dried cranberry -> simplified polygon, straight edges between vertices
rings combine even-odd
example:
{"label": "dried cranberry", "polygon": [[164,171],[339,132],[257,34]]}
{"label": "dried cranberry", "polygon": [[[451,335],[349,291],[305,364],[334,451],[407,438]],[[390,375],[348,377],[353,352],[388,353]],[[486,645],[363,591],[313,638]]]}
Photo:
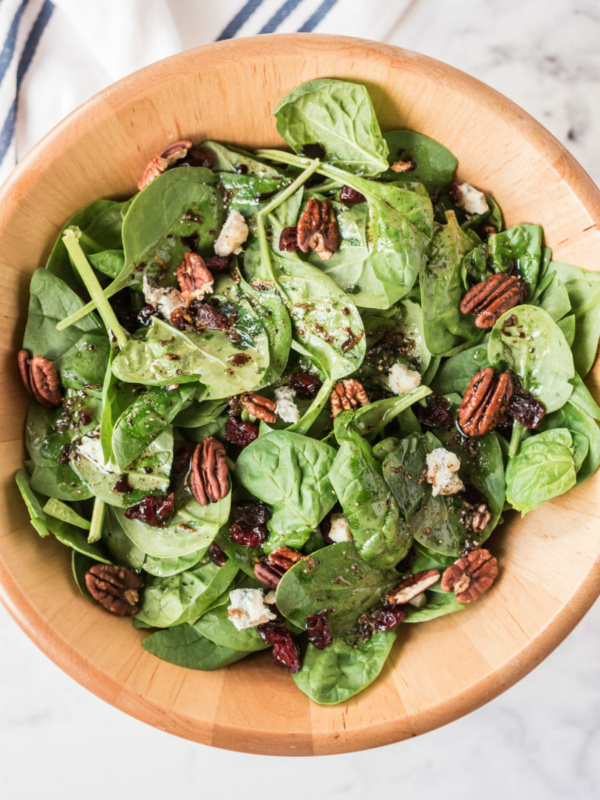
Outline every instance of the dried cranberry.
{"label": "dried cranberry", "polygon": [[157,307],[147,304],[142,307],[138,313],[137,318],[138,322],[143,325],[149,325],[153,316],[157,316],[158,318],[162,318],[162,315],[159,311]]}
{"label": "dried cranberry", "polygon": [[348,206],[363,202],[366,200],[365,196],[359,192],[355,190],[349,186],[346,185],[341,188],[340,194],[340,200],[344,205]]}
{"label": "dried cranberry", "polygon": [[513,418],[526,428],[533,429],[537,428],[546,411],[545,405],[534,397],[531,393],[515,386],[515,391],[509,405],[508,412]]}
{"label": "dried cranberry", "polygon": [[442,396],[431,395],[427,398],[427,402],[425,407],[417,405],[415,407],[417,417],[419,421],[424,427],[436,429],[451,430],[453,426],[452,406],[449,400]]}
{"label": "dried cranberry", "polygon": [[192,147],[184,158],[177,162],[177,166],[203,167],[212,170],[215,165],[215,161],[214,156],[211,151],[203,147],[197,146],[199,147]]}
{"label": "dried cranberry", "polygon": [[133,487],[129,482],[127,473],[120,476],[112,490],[113,493],[117,493],[128,494],[133,491]]}
{"label": "dried cranberry", "polygon": [[191,453],[187,446],[181,446],[175,451],[172,464],[171,474],[175,476],[187,475],[190,469],[191,457]]}
{"label": "dried cranberry", "polygon": [[132,309],[128,290],[122,290],[114,295],[111,299],[110,303],[117,318],[122,327],[132,334],[138,327],[138,320],[136,312]]}
{"label": "dried cranberry", "polygon": [[313,159],[323,159],[326,153],[325,148],[321,144],[317,143],[310,143],[302,146],[300,150],[301,155]]}
{"label": "dried cranberry", "polygon": [[242,448],[247,446],[259,437],[259,426],[249,422],[240,419],[236,417],[229,417],[226,423],[224,436],[225,440]]}
{"label": "dried cranberry", "polygon": [[85,410],[81,410],[79,414],[79,418],[80,424],[84,426],[88,426],[91,422],[92,418],[89,413],[88,414]]}
{"label": "dried cranberry", "polygon": [[487,225],[483,225],[480,231],[480,236],[483,241],[488,241],[489,237],[494,235],[498,232],[495,226],[489,224],[485,224]]}
{"label": "dried cranberry", "polygon": [[256,502],[250,502],[233,505],[231,511],[231,515],[233,520],[250,526],[266,524],[271,516],[270,508],[264,503],[258,501]]}
{"label": "dried cranberry", "polygon": [[309,615],[306,620],[306,630],[308,641],[319,650],[323,650],[332,643],[332,638],[327,621],[326,612],[321,611],[317,614]]}
{"label": "dried cranberry", "polygon": [[264,643],[273,645],[283,643],[288,640],[290,633],[285,626],[282,619],[277,619],[272,621],[258,625],[256,629],[260,637]]}
{"label": "dried cranberry", "polygon": [[266,525],[259,525],[251,526],[236,522],[232,522],[229,529],[231,539],[235,542],[247,548],[253,548],[260,547],[266,540],[269,536],[269,531]]}
{"label": "dried cranberry", "polygon": [[212,306],[206,303],[195,300],[190,304],[189,309],[192,315],[203,328],[222,331],[229,327],[229,321],[227,317]]}
{"label": "dried cranberry", "polygon": [[385,604],[363,614],[359,619],[357,632],[358,638],[364,641],[368,641],[375,632],[385,632],[393,629],[405,619],[406,615],[404,608],[400,605]]}
{"label": "dried cranberry", "polygon": [[282,251],[288,251],[292,252],[298,250],[298,241],[297,226],[290,226],[283,229],[280,235],[279,244],[279,249]]}
{"label": "dried cranberry", "polygon": [[230,266],[230,261],[229,257],[224,257],[214,255],[216,256],[211,256],[204,259],[206,267],[213,272],[223,272],[228,270]]}
{"label": "dried cranberry", "polygon": [[308,373],[293,373],[289,379],[289,386],[295,390],[298,397],[302,399],[313,399],[318,393],[322,385],[322,381],[318,377]]}
{"label": "dried cranberry", "polygon": [[462,194],[460,189],[457,183],[453,182],[448,185],[447,189],[447,193],[450,200],[454,205],[457,205],[461,199]]}
{"label": "dried cranberry", "polygon": [[291,634],[289,638],[286,642],[280,643],[274,645],[272,655],[274,663],[282,667],[288,672],[293,674],[300,671],[300,652],[297,644]]}
{"label": "dried cranberry", "polygon": [[208,555],[211,560],[216,566],[221,567],[227,562],[228,558],[222,549],[216,542],[212,542],[208,549]]}
{"label": "dried cranberry", "polygon": [[165,497],[161,497],[149,495],[136,505],[125,509],[124,513],[127,518],[131,520],[138,520],[153,527],[160,527],[168,523],[175,510],[175,496],[173,492]]}

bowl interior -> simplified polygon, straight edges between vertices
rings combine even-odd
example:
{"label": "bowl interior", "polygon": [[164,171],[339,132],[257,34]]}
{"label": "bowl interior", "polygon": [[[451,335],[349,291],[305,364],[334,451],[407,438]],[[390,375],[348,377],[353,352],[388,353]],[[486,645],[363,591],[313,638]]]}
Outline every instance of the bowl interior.
{"label": "bowl interior", "polygon": [[[600,194],[586,174],[550,134],[513,104],[473,78],[423,56],[376,43],[339,37],[293,35],[231,41],[193,50],[147,68],[108,89],[70,116],[37,146],[3,187],[0,205],[0,257],[6,302],[0,334],[6,393],[0,423],[0,466],[4,499],[0,509],[0,581],[3,600],[25,630],[49,656],[77,680],[114,705],[158,727],[204,743],[251,752],[306,755],[362,749],[412,736],[465,714],[515,682],[551,651],[578,621],[596,597],[600,588],[599,476],[520,520],[513,514],[491,542],[503,569],[494,589],[467,611],[420,626],[404,626],[393,654],[378,682],[351,702],[332,708],[313,705],[263,653],[211,674],[184,670],[156,659],[141,648],[142,633],[79,596],[70,576],[69,552],[55,542],[36,537],[12,479],[23,455],[22,433],[27,401],[17,373],[15,354],[22,338],[30,274],[44,261],[61,226],[75,210],[97,198],[131,195],[145,162],[170,141],[187,136],[197,142],[209,137],[249,147],[280,144],[271,112],[288,89],[319,75],[351,79],[368,84],[383,130],[404,126],[429,135],[447,145],[459,159],[459,175],[494,195],[505,212],[507,223],[540,222],[556,259],[594,270],[600,269]],[[599,367],[587,382],[596,395]]]}

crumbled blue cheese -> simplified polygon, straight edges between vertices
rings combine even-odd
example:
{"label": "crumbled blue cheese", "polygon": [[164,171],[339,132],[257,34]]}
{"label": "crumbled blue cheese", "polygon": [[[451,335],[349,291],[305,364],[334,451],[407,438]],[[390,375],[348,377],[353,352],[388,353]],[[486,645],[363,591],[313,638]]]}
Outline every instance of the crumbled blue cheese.
{"label": "crumbled blue cheese", "polygon": [[236,210],[230,212],[216,241],[214,247],[215,255],[223,257],[227,256],[233,253],[238,254],[242,252],[241,246],[247,240],[249,233],[248,226],[242,214]]}
{"label": "crumbled blue cheese", "polygon": [[300,418],[300,412],[294,401],[296,393],[292,387],[284,386],[275,390],[275,397],[276,403],[275,412],[283,422],[290,423],[298,422]]}
{"label": "crumbled blue cheese", "polygon": [[428,600],[425,592],[421,592],[421,593],[417,595],[408,601],[409,604],[417,608],[421,608],[427,604]]}
{"label": "crumbled blue cheese", "polygon": [[459,198],[456,204],[468,213],[474,215],[485,214],[490,210],[484,193],[480,191],[467,182],[458,185],[458,190]]}
{"label": "crumbled blue cheese", "polygon": [[76,455],[82,456],[90,461],[100,470],[106,473],[112,473],[116,471],[117,467],[110,462],[105,462],[100,438],[99,431],[95,430],[83,436],[75,447]]}
{"label": "crumbled blue cheese", "polygon": [[331,527],[328,536],[334,543],[338,543],[346,541],[351,541],[353,538],[351,529],[345,516],[341,513],[331,514]]}
{"label": "crumbled blue cheese", "polygon": [[238,630],[242,630],[262,624],[272,620],[276,619],[276,614],[272,613],[265,603],[265,595],[261,589],[236,589],[230,592],[229,598],[230,604],[228,608],[228,618]]}
{"label": "crumbled blue cheese", "polygon": [[453,453],[443,448],[437,448],[427,455],[426,460],[427,466],[426,479],[432,486],[432,495],[451,495],[461,491],[464,487],[463,483],[457,474],[460,467],[460,459]]}
{"label": "crumbled blue cheese", "polygon": [[390,370],[388,376],[388,381],[391,391],[398,395],[404,394],[411,391],[416,388],[421,384],[421,376],[418,371],[410,369],[403,363],[400,362],[393,365]]}
{"label": "crumbled blue cheese", "polygon": [[143,281],[143,290],[145,299],[147,304],[157,307],[164,317],[168,319],[173,312],[178,308],[186,305],[179,290],[173,287],[160,288],[151,286],[149,282],[148,277],[144,274]]}
{"label": "crumbled blue cheese", "polygon": [[271,591],[267,593],[264,599],[264,601],[267,605],[271,605],[275,604],[276,600],[276,592],[272,589]]}

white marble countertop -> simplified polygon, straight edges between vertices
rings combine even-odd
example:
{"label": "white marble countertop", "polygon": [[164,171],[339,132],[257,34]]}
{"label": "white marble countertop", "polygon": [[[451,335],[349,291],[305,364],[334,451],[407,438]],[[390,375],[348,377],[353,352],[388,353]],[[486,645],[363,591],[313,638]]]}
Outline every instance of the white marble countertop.
{"label": "white marble countertop", "polygon": [[[29,640],[0,607],[0,796],[5,800],[28,800],[39,795],[51,800],[78,795],[88,800],[165,796],[243,797],[281,796],[291,800],[312,796],[351,800],[377,796],[442,797],[446,800],[525,798],[594,800],[600,794],[600,607],[597,603],[570,637],[528,677],[485,707],[449,726],[413,740],[362,753],[313,759],[277,759],[218,751],[184,741],[151,728],[106,705],[62,673]],[[412,0],[399,16],[390,0],[388,41],[435,57],[467,71],[509,96],[549,128],[575,155],[596,181],[600,183],[600,5],[596,0],[502,0]],[[334,32],[361,35],[360,19],[337,20]]]}

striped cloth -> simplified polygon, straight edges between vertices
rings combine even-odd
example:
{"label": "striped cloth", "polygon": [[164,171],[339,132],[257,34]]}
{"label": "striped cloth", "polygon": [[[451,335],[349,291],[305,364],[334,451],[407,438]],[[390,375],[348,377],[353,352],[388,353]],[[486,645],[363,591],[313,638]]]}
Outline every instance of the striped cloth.
{"label": "striped cloth", "polygon": [[325,32],[360,36],[383,40],[416,0],[330,0],[123,0],[0,0],[0,181],[4,180],[19,159],[50,129],[77,106],[112,82],[148,64],[193,46],[234,37],[281,32]]}

